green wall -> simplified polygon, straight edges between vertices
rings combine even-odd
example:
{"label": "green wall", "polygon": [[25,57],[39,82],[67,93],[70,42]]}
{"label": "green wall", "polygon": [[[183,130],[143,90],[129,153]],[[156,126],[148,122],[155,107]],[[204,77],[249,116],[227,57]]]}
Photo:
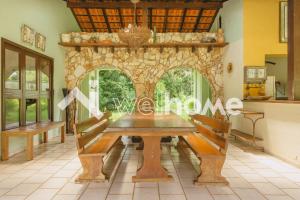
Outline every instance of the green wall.
{"label": "green wall", "polygon": [[[61,0],[0,0],[0,37],[2,37],[37,51],[34,46],[29,46],[20,41],[20,31],[22,24],[26,24],[34,29],[38,32],[46,36],[47,40],[45,52],[39,52],[51,57],[54,58],[54,120],[62,120],[62,114],[56,106],[59,101],[63,98],[61,89],[65,86],[64,75],[64,51],[58,44],[60,37],[60,33],[74,31],[79,31],[79,28],[70,10],[66,7],[66,3]],[[24,140],[15,139],[10,141],[11,148],[9,152],[13,153],[24,150]]]}

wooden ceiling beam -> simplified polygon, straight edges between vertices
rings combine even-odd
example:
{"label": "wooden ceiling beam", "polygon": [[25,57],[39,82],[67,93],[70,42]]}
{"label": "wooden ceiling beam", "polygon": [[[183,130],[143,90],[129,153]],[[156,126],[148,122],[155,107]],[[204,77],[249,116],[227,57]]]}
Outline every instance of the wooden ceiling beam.
{"label": "wooden ceiling beam", "polygon": [[203,13],[204,8],[203,10],[202,8],[197,18],[195,26],[193,30],[193,32],[196,32],[198,28],[199,23]]}
{"label": "wooden ceiling beam", "polygon": [[108,20],[107,13],[106,15],[106,10],[104,9],[102,9],[103,14],[105,21],[105,22],[107,26],[108,32],[111,33],[112,32],[111,29],[110,24]]}
{"label": "wooden ceiling beam", "polygon": [[[145,8],[176,9],[207,9],[213,9],[222,8],[223,6],[223,2],[171,2],[173,3],[167,2],[148,2],[144,1],[137,4],[137,8]],[[67,6],[70,8],[103,8],[107,9],[124,8],[133,8],[133,4],[129,1],[115,1],[107,2],[93,1],[89,1],[87,2],[67,2]]]}
{"label": "wooden ceiling beam", "polygon": [[185,9],[183,14],[181,23],[180,27],[180,31],[181,33],[184,25],[184,24],[186,16],[187,10],[188,9]]}

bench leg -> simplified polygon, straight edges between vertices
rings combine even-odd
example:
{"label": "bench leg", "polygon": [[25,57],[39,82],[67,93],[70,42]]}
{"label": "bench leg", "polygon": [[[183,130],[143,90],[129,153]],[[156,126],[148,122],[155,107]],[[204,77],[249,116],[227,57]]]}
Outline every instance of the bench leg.
{"label": "bench leg", "polygon": [[221,175],[221,171],[225,161],[225,155],[224,157],[208,156],[203,156],[200,160],[200,174],[195,181],[195,184],[202,184],[217,183],[228,184],[227,180]]}
{"label": "bench leg", "polygon": [[26,151],[27,156],[27,160],[33,160],[33,137],[30,133],[27,137],[27,153]]}
{"label": "bench leg", "polygon": [[43,139],[44,141],[42,142],[47,143],[48,141],[48,132],[44,132],[43,135]]}
{"label": "bench leg", "polygon": [[9,159],[9,137],[4,134],[1,134],[1,146],[2,151],[1,153],[3,162],[4,161]]}
{"label": "bench leg", "polygon": [[89,181],[102,182],[106,180],[106,176],[103,172],[103,164],[104,166],[103,157],[105,156],[99,155],[81,155],[79,156],[83,169],[83,171],[81,175],[80,174],[76,180],[76,182],[84,182]]}
{"label": "bench leg", "polygon": [[64,143],[65,141],[65,126],[62,126],[61,129],[61,143]]}

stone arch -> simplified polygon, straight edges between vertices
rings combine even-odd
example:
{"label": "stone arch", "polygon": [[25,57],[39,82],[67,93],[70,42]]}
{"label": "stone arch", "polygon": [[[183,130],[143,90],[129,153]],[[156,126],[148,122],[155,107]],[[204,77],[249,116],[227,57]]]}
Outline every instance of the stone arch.
{"label": "stone arch", "polygon": [[67,52],[66,61],[66,75],[67,87],[70,89],[76,87],[86,74],[95,69],[105,66],[112,66],[120,70],[131,79],[135,87],[137,97],[144,96],[152,98],[154,93],[155,85],[162,75],[171,69],[182,66],[195,69],[205,77],[211,84],[213,101],[219,98],[223,101],[223,78],[222,53],[220,49],[214,49],[212,52],[208,53],[206,48],[199,48],[194,52],[188,49],[183,49],[178,52],[174,49],[170,48],[166,48],[161,53],[159,49],[148,49],[146,52],[140,51],[136,54],[133,52],[128,52],[127,49],[117,49],[113,52],[109,49],[105,48],[99,49],[98,53],[94,52],[93,48],[82,48],[81,52],[71,51]]}

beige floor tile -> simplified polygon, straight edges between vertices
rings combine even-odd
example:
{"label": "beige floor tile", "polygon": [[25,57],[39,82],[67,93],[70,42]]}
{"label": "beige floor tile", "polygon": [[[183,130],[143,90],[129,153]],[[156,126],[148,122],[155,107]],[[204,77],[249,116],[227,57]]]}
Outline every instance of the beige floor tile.
{"label": "beige floor tile", "polygon": [[266,198],[269,200],[293,200],[290,196],[284,195],[266,195]]}
{"label": "beige floor tile", "polygon": [[60,170],[56,173],[55,173],[53,177],[62,178],[69,178],[73,177],[78,170]]}
{"label": "beige floor tile", "polygon": [[0,189],[10,189],[15,187],[21,183],[24,179],[25,178],[9,178],[6,180],[4,180],[0,182]]}
{"label": "beige floor tile", "polygon": [[247,181],[251,183],[255,182],[256,183],[261,182],[265,182],[265,183],[269,181],[267,180],[263,177],[257,174],[251,173],[242,173],[241,176]]}
{"label": "beige floor tile", "polygon": [[132,195],[108,195],[107,199],[105,200],[132,200]]}
{"label": "beige floor tile", "polygon": [[56,194],[59,191],[56,189],[39,189],[37,190],[29,196],[26,200],[49,200],[53,198]]}
{"label": "beige floor tile", "polygon": [[159,193],[162,194],[184,194],[183,190],[180,184],[181,183],[167,182],[160,182],[159,185]]}
{"label": "beige floor tile", "polygon": [[59,194],[71,194],[75,195],[80,194],[86,189],[87,185],[88,184],[78,184],[72,183],[68,183],[60,190]]}
{"label": "beige floor tile", "polygon": [[1,196],[8,192],[10,189],[0,189],[0,196]]}
{"label": "beige floor tile", "polygon": [[269,181],[276,186],[280,188],[287,189],[289,189],[294,188],[292,189],[300,188],[298,184],[294,183],[286,178],[268,178]]}
{"label": "beige floor tile", "polygon": [[272,184],[270,183],[252,183],[252,184],[257,190],[263,194],[268,195],[268,194],[271,195],[283,195],[284,193],[278,188]]}
{"label": "beige floor tile", "polygon": [[159,197],[158,188],[135,188],[134,193],[133,200],[159,200]]}
{"label": "beige floor tile", "polygon": [[111,183],[107,182],[99,182],[101,183],[92,182],[91,184],[90,182],[87,188],[88,189],[96,189],[101,188],[99,189],[104,188],[109,188]]}
{"label": "beige floor tile", "polygon": [[158,187],[158,183],[156,182],[137,182],[136,184],[135,182],[135,187],[138,188],[153,188]]}
{"label": "beige floor tile", "polygon": [[24,183],[43,183],[45,182],[50,178],[51,174],[36,174],[32,176],[26,179],[25,179]]}
{"label": "beige floor tile", "polygon": [[41,185],[37,184],[19,184],[19,185],[15,187],[7,193],[6,194],[6,195],[19,196],[19,195],[22,196],[22,195],[25,196],[30,194],[36,190],[37,190],[37,188]]}
{"label": "beige floor tile", "polygon": [[231,188],[253,188],[253,186],[244,179],[242,178],[227,178],[227,182],[228,181]]}
{"label": "beige floor tile", "polygon": [[97,188],[99,189],[92,189],[94,190],[89,189],[85,190],[85,192],[81,195],[80,200],[105,200],[108,192],[108,189],[103,188],[101,189]]}
{"label": "beige floor tile", "polygon": [[26,199],[27,196],[11,196],[3,195],[5,196],[1,196],[0,199],[1,200],[22,200]]}
{"label": "beige floor tile", "polygon": [[55,200],[75,200],[79,199],[80,196],[78,195],[57,195],[52,199]]}
{"label": "beige floor tile", "polygon": [[118,172],[115,176],[114,182],[130,182],[131,184],[132,180],[132,176],[135,176],[136,174],[136,172],[128,173],[130,172]]}
{"label": "beige floor tile", "polygon": [[288,195],[297,200],[299,199],[300,200],[300,189],[284,189],[282,190],[288,194]]}
{"label": "beige floor tile", "polygon": [[242,200],[265,200],[266,198],[260,193],[255,189],[249,189],[235,188],[234,191]]}
{"label": "beige floor tile", "polygon": [[61,188],[67,183],[68,179],[66,178],[51,178],[47,180],[41,187],[42,188],[46,188],[53,189],[57,188],[57,189]]}
{"label": "beige floor tile", "polygon": [[131,195],[133,194],[134,184],[132,183],[113,183],[109,192],[109,194],[124,195],[122,194]]}
{"label": "beige floor tile", "polygon": [[234,195],[230,194],[232,195],[213,195],[214,200],[240,200],[240,198],[238,196]]}
{"label": "beige floor tile", "polygon": [[196,188],[186,188],[184,189],[185,195],[187,199],[188,200],[197,200],[202,199],[209,200],[213,200],[213,198],[206,188],[203,185],[202,187]]}
{"label": "beige floor tile", "polygon": [[208,185],[207,188],[210,193],[214,195],[220,195],[233,194],[233,191],[229,188],[231,187],[226,186],[210,185]]}
{"label": "beige floor tile", "polygon": [[186,200],[185,195],[160,195],[160,200]]}

